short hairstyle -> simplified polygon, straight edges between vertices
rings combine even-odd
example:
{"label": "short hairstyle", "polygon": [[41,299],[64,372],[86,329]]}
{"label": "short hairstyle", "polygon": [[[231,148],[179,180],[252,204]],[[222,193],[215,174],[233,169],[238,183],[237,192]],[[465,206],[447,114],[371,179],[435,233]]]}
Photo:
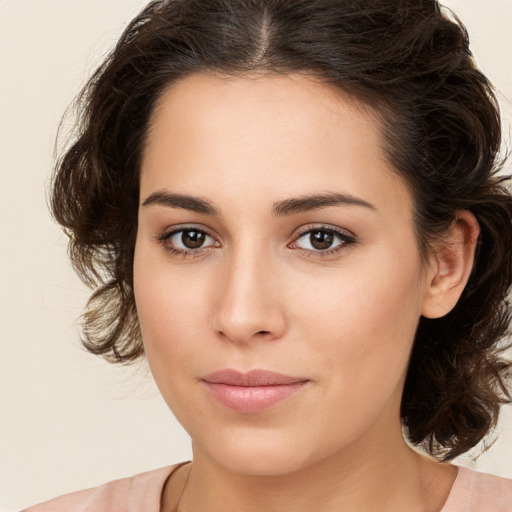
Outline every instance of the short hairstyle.
{"label": "short hairstyle", "polygon": [[128,26],[113,50],[98,68],[77,99],[78,123],[66,151],[57,163],[52,183],[51,204],[53,215],[70,237],[69,253],[76,272],[94,290],[85,310],[83,343],[88,350],[113,362],[130,363],[144,354],[133,292],[133,261],[137,227],[140,164],[152,112],[170,83],[193,73],[245,76],[250,73],[302,73],[330,84],[371,106],[381,116],[386,155],[410,189],[414,204],[414,220],[420,253],[424,256],[453,220],[458,210],[469,210],[476,216],[481,229],[473,271],[457,306],[443,318],[419,320],[401,405],[402,420],[408,439],[439,459],[447,461],[477,445],[496,425],[500,406],[512,399],[507,384],[511,365],[503,356],[510,323],[510,307],[506,299],[511,284],[512,226],[512,200],[502,177],[500,114],[491,84],[477,68],[470,52],[467,32],[461,22],[434,0],[165,0],[151,2]]}

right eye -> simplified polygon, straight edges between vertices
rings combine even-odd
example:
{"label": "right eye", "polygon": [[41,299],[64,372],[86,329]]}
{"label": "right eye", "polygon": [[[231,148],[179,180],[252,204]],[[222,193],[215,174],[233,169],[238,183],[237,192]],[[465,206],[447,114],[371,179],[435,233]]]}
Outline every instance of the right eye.
{"label": "right eye", "polygon": [[174,230],[161,236],[159,240],[171,253],[178,254],[187,255],[191,253],[198,252],[209,247],[218,247],[220,244],[204,231],[196,228],[183,228],[178,230]]}

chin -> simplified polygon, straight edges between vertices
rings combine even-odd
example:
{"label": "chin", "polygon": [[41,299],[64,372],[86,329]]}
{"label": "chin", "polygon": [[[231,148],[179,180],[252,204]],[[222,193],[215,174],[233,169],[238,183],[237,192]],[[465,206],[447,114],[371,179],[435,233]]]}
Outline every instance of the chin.
{"label": "chin", "polygon": [[205,445],[200,446],[195,442],[193,446],[194,459],[204,455],[226,471],[237,474],[261,476],[277,476],[297,472],[322,458],[322,453],[310,451],[304,441],[303,436],[298,438],[291,433],[278,432],[274,430],[254,432],[240,432],[233,429],[225,439],[216,435],[214,439],[208,439]]}
{"label": "chin", "polygon": [[245,450],[245,454],[239,451],[231,450],[215,458],[215,462],[225,470],[235,474],[259,476],[278,476],[293,473],[302,469],[306,465],[304,460],[299,460],[296,454],[292,455],[281,453],[276,453],[275,450],[267,452],[263,450]]}

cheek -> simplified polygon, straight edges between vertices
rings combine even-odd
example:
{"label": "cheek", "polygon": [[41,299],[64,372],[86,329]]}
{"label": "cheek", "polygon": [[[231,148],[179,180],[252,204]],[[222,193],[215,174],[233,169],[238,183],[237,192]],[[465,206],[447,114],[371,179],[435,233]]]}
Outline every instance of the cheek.
{"label": "cheek", "polygon": [[177,369],[181,371],[190,367],[190,362],[201,358],[203,352],[199,344],[204,347],[205,333],[208,321],[209,288],[211,284],[204,272],[184,272],[179,265],[169,265],[168,259],[153,247],[147,249],[142,245],[136,248],[134,263],[134,287],[136,304],[146,355],[155,378],[160,386],[158,381]]}
{"label": "cheek", "polygon": [[399,258],[391,252],[382,251],[372,256],[371,261],[358,262],[337,275],[331,275],[324,282],[308,283],[309,294],[302,296],[297,318],[307,339],[312,340],[325,355],[325,362],[329,366],[334,378],[340,380],[340,386],[345,387],[347,380],[351,381],[351,387],[368,384],[383,378],[396,383],[406,369],[421,311],[422,297],[421,274],[421,263],[412,250],[409,258]]}
{"label": "cheek", "polygon": [[199,301],[196,294],[196,301],[188,301],[186,292],[177,292],[176,282],[171,282],[168,276],[163,275],[155,276],[147,274],[153,274],[156,270],[148,272],[142,272],[135,279],[135,295],[138,314],[145,345],[163,348],[176,345],[168,342],[170,338],[180,340],[185,332],[191,333],[199,325],[198,313],[195,309]]}

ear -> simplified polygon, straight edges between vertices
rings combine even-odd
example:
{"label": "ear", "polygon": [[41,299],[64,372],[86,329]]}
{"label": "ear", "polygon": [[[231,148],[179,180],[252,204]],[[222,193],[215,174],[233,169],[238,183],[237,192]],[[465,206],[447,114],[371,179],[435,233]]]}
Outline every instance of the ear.
{"label": "ear", "polygon": [[426,279],[426,289],[423,302],[422,315],[428,318],[439,318],[450,312],[456,304],[466,285],[472,270],[474,260],[476,245],[480,231],[478,222],[471,212],[464,210],[457,213],[454,219],[439,242],[436,242],[432,249]]}

